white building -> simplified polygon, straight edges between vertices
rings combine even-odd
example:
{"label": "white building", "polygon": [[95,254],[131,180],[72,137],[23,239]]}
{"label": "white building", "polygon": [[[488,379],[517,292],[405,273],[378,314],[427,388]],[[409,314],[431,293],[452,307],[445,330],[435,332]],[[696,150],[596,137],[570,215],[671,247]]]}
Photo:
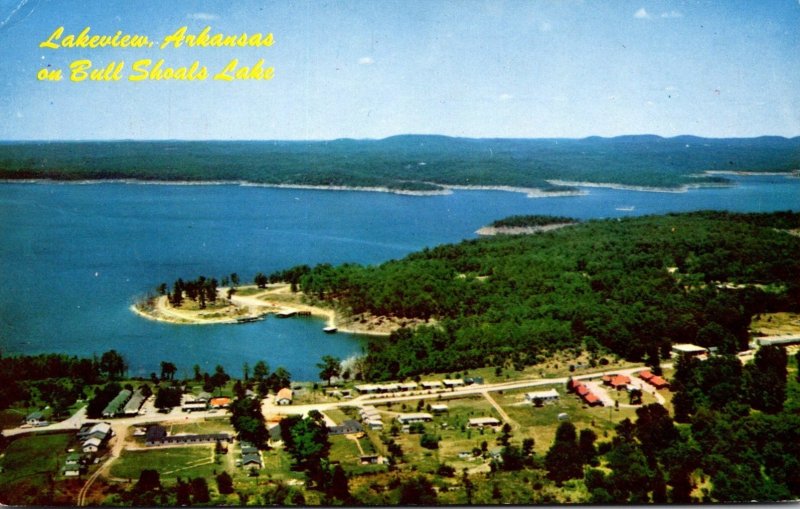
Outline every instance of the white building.
{"label": "white building", "polygon": [[408,413],[406,414],[399,414],[396,419],[399,423],[404,424],[408,424],[422,422],[431,422],[433,419],[433,415],[426,413]]}
{"label": "white building", "polygon": [[543,402],[551,402],[559,400],[559,393],[554,389],[550,389],[552,390],[530,392],[525,394],[525,401],[533,402],[537,399]]}
{"label": "white building", "polygon": [[478,418],[473,418],[469,419],[469,427],[475,427],[480,428],[488,426],[493,427],[501,425],[501,421],[495,418],[491,417],[482,417]]}

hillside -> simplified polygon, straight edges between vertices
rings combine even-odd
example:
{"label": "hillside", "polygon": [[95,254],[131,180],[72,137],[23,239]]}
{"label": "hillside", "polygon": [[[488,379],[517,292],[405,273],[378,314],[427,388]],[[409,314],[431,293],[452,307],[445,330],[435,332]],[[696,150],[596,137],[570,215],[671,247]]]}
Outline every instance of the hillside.
{"label": "hillside", "polygon": [[788,172],[800,169],[800,138],[765,137],[744,139],[710,139],[687,136],[664,138],[656,136],[623,136],[614,138],[556,139],[474,139],[424,135],[402,135],[379,140],[285,141],[125,141],[91,142],[0,142],[0,178],[13,180],[39,178],[62,180],[106,179],[133,179],[167,181],[243,181],[275,185],[298,185],[380,187],[395,190],[426,191],[441,190],[442,186],[516,186],[554,191],[570,189],[568,182],[585,182],[671,188],[699,184],[726,184],[728,180],[718,175],[702,175],[707,171]]}

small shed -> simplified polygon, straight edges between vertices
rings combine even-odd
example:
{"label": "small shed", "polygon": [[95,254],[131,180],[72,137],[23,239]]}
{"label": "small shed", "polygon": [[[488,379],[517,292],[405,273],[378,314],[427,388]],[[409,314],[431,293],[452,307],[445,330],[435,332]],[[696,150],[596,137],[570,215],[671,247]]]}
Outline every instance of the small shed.
{"label": "small shed", "polygon": [[275,404],[280,405],[291,405],[293,398],[293,391],[289,388],[283,388],[278,391],[275,397]]}

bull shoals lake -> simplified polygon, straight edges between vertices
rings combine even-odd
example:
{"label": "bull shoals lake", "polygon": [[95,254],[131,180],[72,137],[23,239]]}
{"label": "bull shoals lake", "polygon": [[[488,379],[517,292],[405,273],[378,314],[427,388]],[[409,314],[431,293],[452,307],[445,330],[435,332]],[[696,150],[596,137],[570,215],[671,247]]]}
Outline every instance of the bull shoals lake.
{"label": "bull shoals lake", "polygon": [[240,376],[243,364],[265,359],[271,367],[285,366],[296,380],[316,380],[319,372],[315,365],[325,353],[343,358],[358,354],[370,339],[347,334],[323,334],[323,320],[299,317],[282,321],[273,317],[250,324],[188,326],[149,321],[133,314],[128,306],[161,283],[205,275],[218,278],[236,271],[247,282],[258,271],[266,273],[300,264],[355,262],[373,264],[402,257],[419,249],[476,237],[475,231],[494,220],[517,214],[548,214],[590,219],[710,209],[750,212],[800,210],[800,178],[768,176],[733,176],[734,187],[693,189],[680,193],[585,187],[581,196],[530,198],[522,193],[498,191],[456,191],[449,195],[413,196],[357,191],[306,190],[235,185],[6,183],[0,184],[0,347],[3,355],[54,352],[88,357],[114,348],[128,360],[130,376],[144,376],[160,371],[160,361],[174,361],[181,376],[189,375],[195,363],[210,372],[218,363],[234,376]]}

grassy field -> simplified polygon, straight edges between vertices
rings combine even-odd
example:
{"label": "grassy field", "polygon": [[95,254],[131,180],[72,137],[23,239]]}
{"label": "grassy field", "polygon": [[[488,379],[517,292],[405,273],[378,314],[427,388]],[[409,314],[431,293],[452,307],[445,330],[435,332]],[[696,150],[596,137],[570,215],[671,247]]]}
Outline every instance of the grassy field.
{"label": "grassy field", "polygon": [[800,334],[800,314],[796,313],[780,312],[782,313],[766,313],[755,316],[749,328],[755,332],[760,332],[766,335]]}
{"label": "grassy field", "polygon": [[219,472],[224,468],[213,461],[214,445],[210,444],[203,446],[195,446],[156,448],[147,450],[125,450],[117,460],[111,466],[111,477],[137,480],[142,469],[154,469],[159,471],[162,479],[173,479],[179,476],[184,478],[201,476],[210,478],[215,470]]}
{"label": "grassy field", "polygon": [[28,435],[14,440],[8,445],[0,462],[2,469],[0,476],[0,503],[9,504],[42,503],[37,497],[54,488],[51,481],[60,478],[60,470],[67,455],[66,450],[74,437],[74,433]]}

